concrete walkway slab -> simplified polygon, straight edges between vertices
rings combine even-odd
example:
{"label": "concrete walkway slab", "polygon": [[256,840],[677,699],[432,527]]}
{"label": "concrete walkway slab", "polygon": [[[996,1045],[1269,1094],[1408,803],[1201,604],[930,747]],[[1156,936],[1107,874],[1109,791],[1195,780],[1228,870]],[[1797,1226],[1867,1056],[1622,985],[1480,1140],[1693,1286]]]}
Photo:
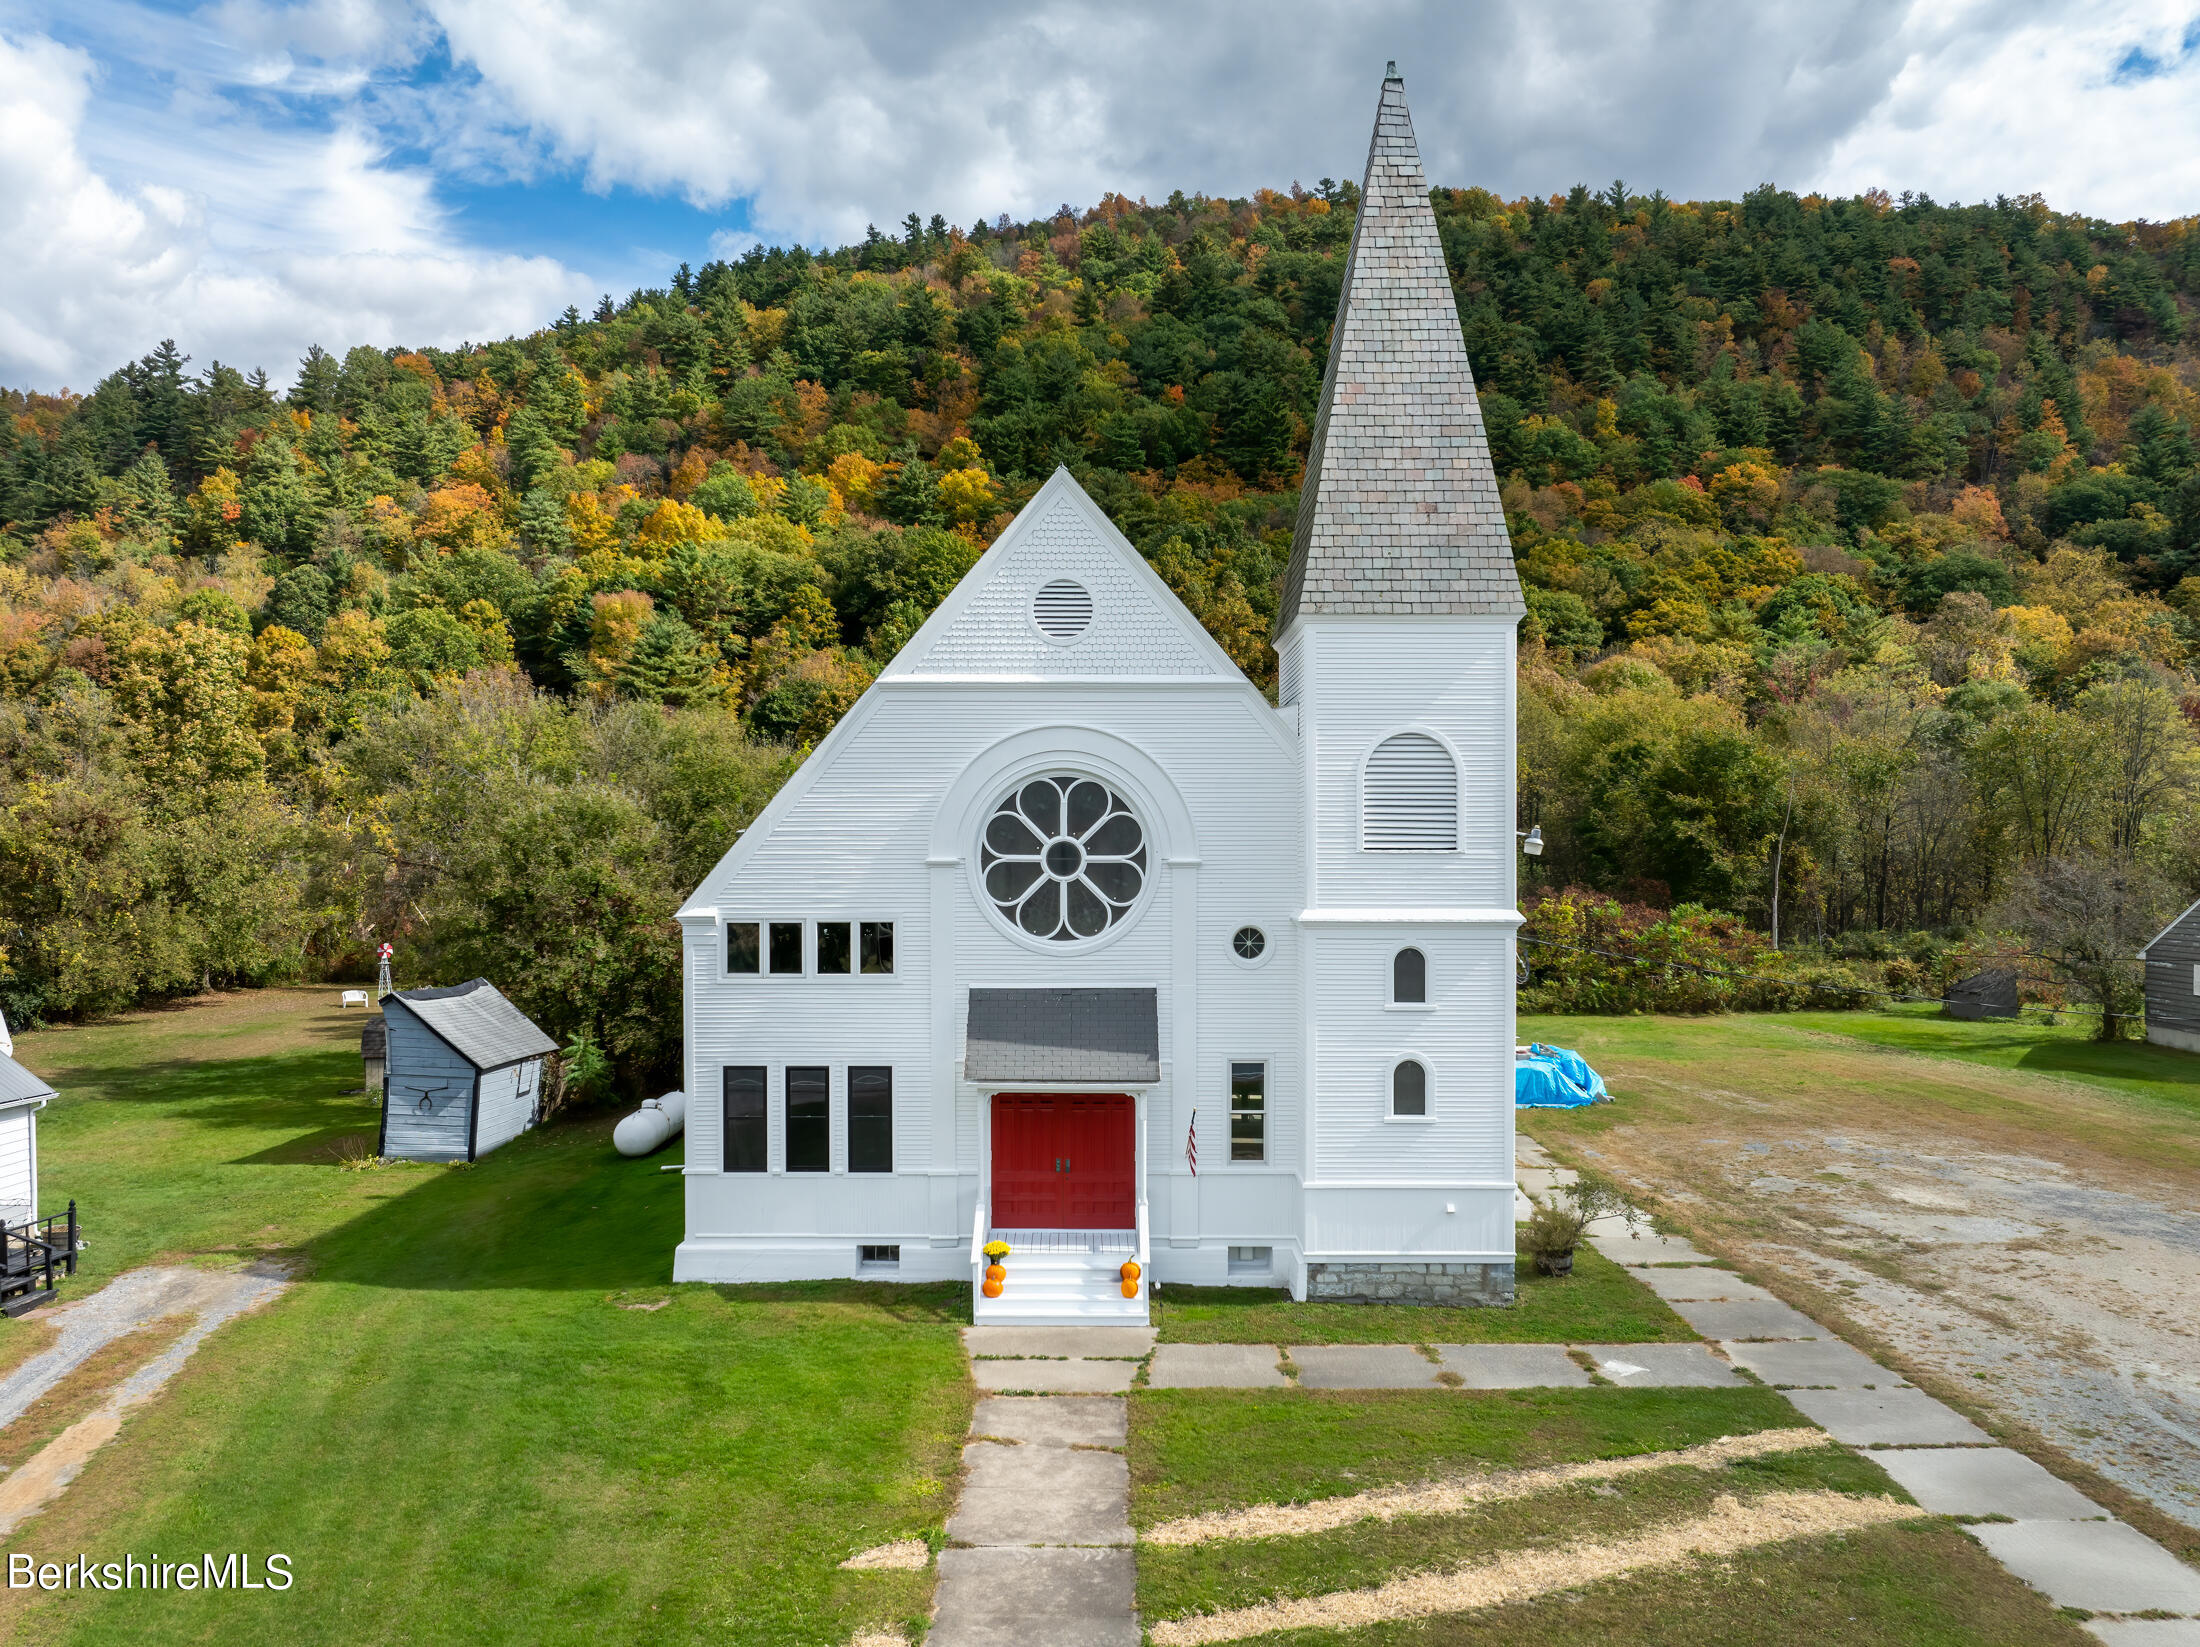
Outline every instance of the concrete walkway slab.
{"label": "concrete walkway slab", "polygon": [[1632,1387],[1728,1387],[1746,1383],[1731,1368],[1713,1356],[1708,1346],[1697,1344],[1620,1344],[1576,1346],[1589,1352],[1602,1375],[1620,1385]]}
{"label": "concrete walkway slab", "polygon": [[1578,1174],[1571,1169],[1552,1167],[1516,1167],[1516,1186],[1540,1200],[1545,1198],[1556,1188],[1570,1186],[1578,1182]]}
{"label": "concrete walkway slab", "polygon": [[2003,1515],[2018,1521],[2087,1521],[2102,1514],[2098,1505],[2027,1457],[2007,1448],[1882,1449],[1872,1459],[1925,1509],[1936,1514],[1974,1516]]}
{"label": "concrete walkway slab", "polygon": [[1463,1389],[1502,1389],[1542,1387],[1586,1387],[1592,1382],[1589,1373],[1573,1361],[1562,1344],[1522,1344],[1514,1345],[1437,1345],[1442,1370],[1458,1374]]}
{"label": "concrete walkway slab", "polygon": [[1244,1388],[1285,1387],[1289,1381],[1279,1368],[1280,1352],[1274,1345],[1171,1345],[1157,1347],[1148,1368],[1148,1386],[1154,1388]]}
{"label": "concrete walkway slab", "polygon": [[958,1506],[945,1525],[950,1541],[974,1545],[1128,1545],[1133,1537],[1127,1519],[1128,1466],[1124,1455],[1106,1451],[978,1442],[964,1447],[966,1477]]}
{"label": "concrete walkway slab", "polygon": [[962,1329],[966,1353],[973,1357],[1038,1357],[1143,1358],[1153,1347],[1156,1334],[1152,1327],[1051,1327],[975,1326]]}
{"label": "concrete walkway slab", "polygon": [[1615,1262],[1632,1266],[1681,1263],[1706,1264],[1713,1262],[1711,1256],[1700,1251],[1684,1238],[1659,1235],[1645,1231],[1634,1235],[1598,1235],[1590,1237],[1590,1245],[1603,1256]]}
{"label": "concrete walkway slab", "polygon": [[2187,1619],[2119,1620],[2094,1619],[2079,1626],[2110,1647],[2200,1647],[2200,1618]]}
{"label": "concrete walkway slab", "polygon": [[2161,1611],[2179,1614],[2200,1614],[2200,1574],[2122,1522],[2055,1521],[1976,1524],[1965,1527],[2004,1565],[2059,1606],[2118,1613]]}
{"label": "concrete walkway slab", "polygon": [[1051,1394],[1119,1394],[1129,1390],[1138,1365],[1129,1360],[1024,1360],[996,1359],[972,1361],[972,1374],[980,1390],[1031,1392]]}
{"label": "concrete walkway slab", "polygon": [[940,1583],[936,1615],[927,1639],[927,1647],[1129,1647],[1139,1647],[1142,1635],[1135,1613],[1135,1573],[1130,1549],[1010,1548],[950,1549],[939,1556]]}
{"label": "concrete walkway slab", "polygon": [[1409,1345],[1327,1345],[1290,1347],[1288,1353],[1298,1370],[1301,1387],[1316,1389],[1362,1389],[1434,1387],[1437,1367]]}
{"label": "concrete walkway slab", "polygon": [[1905,1385],[1900,1377],[1847,1344],[1831,1337],[1812,1341],[1727,1342],[1722,1345],[1730,1361],[1752,1372],[1769,1384],[1786,1387],[1891,1388]]}
{"label": "concrete walkway slab", "polygon": [[1652,1267],[1639,1269],[1634,1277],[1667,1302],[1717,1300],[1763,1302],[1779,1302],[1772,1293],[1740,1279],[1729,1271],[1705,1265],[1673,1268]]}
{"label": "concrete walkway slab", "polygon": [[1845,1444],[1863,1446],[1989,1445],[1992,1438],[1953,1410],[1913,1387],[1875,1390],[1793,1390],[1787,1397],[1800,1412]]}
{"label": "concrete walkway slab", "polygon": [[1808,1317],[1776,1300],[1722,1302],[1674,1301],[1670,1307],[1700,1333],[1711,1339],[1769,1339],[1792,1340],[1829,1338],[1833,1336]]}
{"label": "concrete walkway slab", "polygon": [[977,1404],[972,1424],[972,1436],[989,1437],[1041,1446],[1068,1447],[1074,1446],[1117,1447],[1127,1445],[1127,1411],[1123,1401],[1113,1397],[995,1397],[982,1398]]}

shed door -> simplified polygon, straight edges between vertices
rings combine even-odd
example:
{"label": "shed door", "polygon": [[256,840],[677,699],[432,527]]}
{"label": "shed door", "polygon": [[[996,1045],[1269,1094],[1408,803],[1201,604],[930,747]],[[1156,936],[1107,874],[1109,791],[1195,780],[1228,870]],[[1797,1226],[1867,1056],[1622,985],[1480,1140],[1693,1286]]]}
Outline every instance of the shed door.
{"label": "shed door", "polygon": [[1130,1096],[1121,1094],[997,1094],[993,1104],[993,1226],[1012,1229],[1130,1229],[1135,1227],[1135,1106]]}

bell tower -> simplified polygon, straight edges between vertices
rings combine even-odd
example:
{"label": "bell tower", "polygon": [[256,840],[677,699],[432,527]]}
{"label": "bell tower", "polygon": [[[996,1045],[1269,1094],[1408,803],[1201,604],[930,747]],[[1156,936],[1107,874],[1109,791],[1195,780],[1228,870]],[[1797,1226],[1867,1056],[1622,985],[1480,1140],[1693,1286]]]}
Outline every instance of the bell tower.
{"label": "bell tower", "polygon": [[1296,711],[1306,866],[1301,953],[1308,1085],[1301,1285],[1308,1297],[1503,1303],[1512,1297],[1515,858],[1515,650],[1522,600],[1472,375],[1401,79],[1393,63],[1383,83],[1305,477],[1276,636],[1283,708]]}

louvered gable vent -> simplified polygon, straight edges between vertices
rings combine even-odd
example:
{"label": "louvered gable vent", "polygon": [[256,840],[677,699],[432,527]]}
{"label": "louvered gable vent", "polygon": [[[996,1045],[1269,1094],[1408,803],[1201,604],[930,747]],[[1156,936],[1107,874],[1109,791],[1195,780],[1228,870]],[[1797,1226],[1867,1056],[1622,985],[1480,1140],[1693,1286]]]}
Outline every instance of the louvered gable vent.
{"label": "louvered gable vent", "polygon": [[1450,752],[1434,738],[1422,733],[1402,733],[1384,740],[1371,755],[1366,769],[1363,804],[1363,847],[1375,851],[1455,851],[1458,838],[1458,775]]}
{"label": "louvered gable vent", "polygon": [[1093,615],[1092,597],[1085,587],[1071,579],[1058,579],[1048,583],[1038,591],[1034,601],[1034,618],[1040,630],[1057,643],[1067,643],[1081,636],[1089,626]]}

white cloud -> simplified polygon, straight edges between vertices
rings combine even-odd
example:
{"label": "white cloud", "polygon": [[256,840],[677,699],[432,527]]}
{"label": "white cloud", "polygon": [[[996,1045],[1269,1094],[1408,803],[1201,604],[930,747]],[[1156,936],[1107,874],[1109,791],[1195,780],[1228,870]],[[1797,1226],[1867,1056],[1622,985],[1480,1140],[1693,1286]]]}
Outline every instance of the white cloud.
{"label": "white cloud", "polygon": [[0,293],[0,382],[83,383],[172,331],[188,350],[286,370],[307,342],[452,341],[530,327],[619,277],[632,249],[604,247],[587,279],[554,259],[486,253],[439,206],[438,185],[558,181],[744,208],[749,226],[710,235],[709,255],[736,255],[758,239],[839,242],[915,210],[961,222],[1180,188],[1218,193],[1359,174],[1382,60],[1400,61],[1432,179],[1519,194],[1623,178],[1635,189],[1728,199],[1767,179],[1790,187],[1921,189],[1947,200],[2039,189],[2063,209],[2165,218],[2200,206],[2200,51],[2172,0],[1773,0],[1712,6],[1689,1],[1248,0],[1198,7],[1171,0],[966,0],[958,6],[767,0],[732,6],[674,0],[220,0],[187,15],[122,0],[79,0],[62,22],[0,34],[0,234],[20,261]]}
{"label": "white cloud", "polygon": [[339,350],[358,343],[451,342],[535,328],[594,287],[552,259],[484,254],[454,243],[433,201],[429,174],[385,165],[379,141],[354,126],[316,133],[205,123],[189,156],[162,151],[159,123],[113,136],[112,151],[141,156],[129,175],[111,178],[85,152],[98,68],[88,54],[39,35],[0,36],[0,243],[8,247],[8,276],[0,288],[0,383],[81,389],[169,335],[194,357],[265,366],[281,381],[312,341]]}

